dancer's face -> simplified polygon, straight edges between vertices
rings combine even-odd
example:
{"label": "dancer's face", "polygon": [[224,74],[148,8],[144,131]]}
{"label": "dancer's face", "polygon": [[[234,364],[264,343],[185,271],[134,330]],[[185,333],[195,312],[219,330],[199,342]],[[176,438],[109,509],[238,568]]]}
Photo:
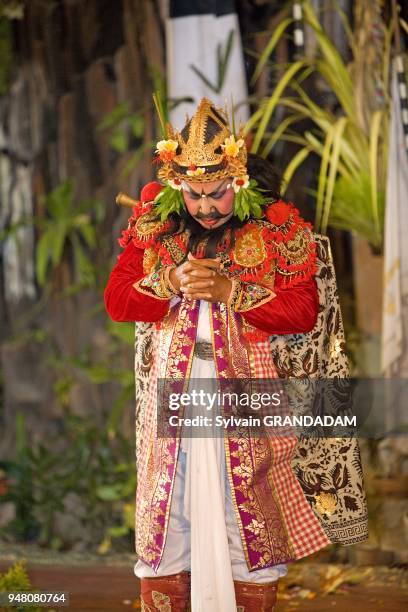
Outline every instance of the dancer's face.
{"label": "dancer's face", "polygon": [[234,195],[234,191],[232,187],[232,179],[228,178],[222,180],[207,182],[206,183],[190,181],[183,181],[183,189],[182,191],[188,212],[206,229],[212,229],[220,226],[228,221],[233,216]]}

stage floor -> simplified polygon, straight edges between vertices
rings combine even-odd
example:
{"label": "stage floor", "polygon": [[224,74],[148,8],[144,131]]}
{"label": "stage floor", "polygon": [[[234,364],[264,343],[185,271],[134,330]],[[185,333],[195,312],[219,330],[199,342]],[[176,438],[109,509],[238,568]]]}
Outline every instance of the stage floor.
{"label": "stage floor", "polygon": [[[361,612],[401,612],[408,609],[408,571],[400,568],[372,567],[354,567],[330,564],[302,562],[291,566],[288,576],[282,581],[277,612],[328,612],[332,610],[336,612],[350,612],[354,610]],[[132,563],[109,565],[105,563],[99,565],[91,564],[37,563],[27,560],[27,570],[33,586],[41,590],[66,591],[70,592],[70,604],[68,608],[55,608],[61,610],[115,612],[140,609],[138,580],[134,577]],[[12,560],[0,563],[0,572],[4,572],[11,564]]]}

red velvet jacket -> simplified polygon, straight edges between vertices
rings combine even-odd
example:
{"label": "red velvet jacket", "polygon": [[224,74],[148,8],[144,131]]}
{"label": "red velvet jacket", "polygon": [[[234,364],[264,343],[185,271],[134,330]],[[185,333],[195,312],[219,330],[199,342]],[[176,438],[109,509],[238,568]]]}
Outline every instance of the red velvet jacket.
{"label": "red velvet jacket", "polygon": [[[316,322],[319,304],[316,283],[313,278],[292,285],[286,286],[281,275],[277,274],[274,289],[276,297],[266,303],[241,314],[250,324],[271,335],[278,334],[304,333],[312,330]],[[110,317],[115,321],[133,321],[154,322],[162,320],[168,311],[169,302],[165,300],[159,300],[137,291],[132,285],[144,276],[143,267],[143,249],[136,247],[131,241],[120,256],[110,275],[104,294],[106,309]]]}

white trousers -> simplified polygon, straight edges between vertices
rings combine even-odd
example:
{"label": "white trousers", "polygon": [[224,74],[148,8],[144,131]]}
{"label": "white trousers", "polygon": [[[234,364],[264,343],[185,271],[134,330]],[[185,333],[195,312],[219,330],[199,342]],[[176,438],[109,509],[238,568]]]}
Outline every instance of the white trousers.
{"label": "white trousers", "polygon": [[[191,571],[191,612],[237,612],[233,580],[263,583],[275,581],[288,572],[284,564],[249,572],[246,561],[231,495],[231,490],[226,469],[224,439],[215,433],[212,437],[200,438],[183,436],[178,458],[165,546],[157,573],[142,560],[138,560],[134,568],[135,575],[140,578],[171,575],[184,571]],[[190,377],[192,382],[205,378],[207,390],[209,383],[215,393],[217,389],[215,365],[213,361],[207,361],[194,357]],[[207,340],[209,332],[208,309],[206,302],[201,302],[197,338]],[[191,408],[188,416],[194,416]]]}
{"label": "white trousers", "polygon": [[191,612],[236,612],[237,608],[235,599],[234,580],[262,583],[275,581],[288,572],[284,564],[249,572],[246,562],[239,529],[231,497],[231,491],[226,472],[223,438],[196,438],[190,440],[188,452],[180,449],[174,485],[166,540],[162,558],[156,574],[149,565],[139,559],[134,568],[135,575],[140,578],[171,575],[184,571],[191,571]]}
{"label": "white trousers", "polygon": [[[134,571],[138,578],[172,575],[183,571],[191,571],[191,551],[190,540],[191,524],[184,504],[185,481],[187,457],[185,452],[180,451],[171,505],[166,542],[161,562],[156,574],[149,565],[140,560],[135,564]],[[247,567],[240,534],[232,503],[229,483],[225,474],[226,496],[225,526],[227,533],[233,580],[250,581],[261,583],[275,581],[280,577],[286,575],[287,570],[285,565],[277,565],[271,568],[249,571]],[[212,532],[205,534],[207,538],[212,538]],[[211,494],[209,494],[209,504],[211,504]],[[209,563],[210,559],[202,561]]]}

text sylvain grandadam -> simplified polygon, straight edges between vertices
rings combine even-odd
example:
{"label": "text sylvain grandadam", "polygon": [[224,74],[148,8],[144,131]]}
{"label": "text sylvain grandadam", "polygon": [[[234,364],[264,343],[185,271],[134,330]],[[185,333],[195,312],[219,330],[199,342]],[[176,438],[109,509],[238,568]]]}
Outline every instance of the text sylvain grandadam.
{"label": "text sylvain grandadam", "polygon": [[298,416],[290,415],[283,416],[279,415],[266,415],[261,418],[252,416],[246,417],[239,417],[233,416],[225,417],[218,414],[214,417],[199,415],[192,417],[180,417],[177,415],[170,415],[169,420],[169,426],[200,427],[209,427],[213,426],[225,428],[232,427],[255,427],[263,425],[271,427],[357,427],[357,418],[355,415],[351,416],[337,416],[325,415],[321,416],[301,415]]}

